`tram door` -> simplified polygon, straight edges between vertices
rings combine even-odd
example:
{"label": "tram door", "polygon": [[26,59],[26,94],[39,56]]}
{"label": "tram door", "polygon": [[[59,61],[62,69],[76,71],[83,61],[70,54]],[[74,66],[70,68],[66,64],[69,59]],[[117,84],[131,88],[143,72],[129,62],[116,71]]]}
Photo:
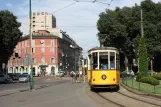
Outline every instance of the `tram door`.
{"label": "tram door", "polygon": [[90,53],[88,56],[88,65],[87,63],[88,67],[87,72],[88,82],[91,83],[92,75],[92,55]]}

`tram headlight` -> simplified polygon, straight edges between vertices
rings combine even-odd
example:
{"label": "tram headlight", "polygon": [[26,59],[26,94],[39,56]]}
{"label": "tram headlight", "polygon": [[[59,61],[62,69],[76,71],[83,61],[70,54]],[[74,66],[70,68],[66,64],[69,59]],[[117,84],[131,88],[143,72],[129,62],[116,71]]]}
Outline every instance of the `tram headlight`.
{"label": "tram headlight", "polygon": [[103,74],[102,77],[103,81],[104,80],[107,78],[105,74]]}

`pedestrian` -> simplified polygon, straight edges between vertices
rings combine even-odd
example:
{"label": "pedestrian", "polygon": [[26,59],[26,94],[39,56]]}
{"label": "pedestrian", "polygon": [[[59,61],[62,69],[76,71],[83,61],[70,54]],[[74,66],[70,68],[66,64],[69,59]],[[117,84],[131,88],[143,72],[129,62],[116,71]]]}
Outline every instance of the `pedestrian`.
{"label": "pedestrian", "polygon": [[82,70],[80,70],[79,74],[80,82],[82,80],[82,76],[83,74]]}
{"label": "pedestrian", "polygon": [[79,83],[79,72],[77,70],[76,75],[76,82]]}
{"label": "pedestrian", "polygon": [[71,71],[70,76],[71,74],[71,82],[74,83],[75,81],[75,72]]}

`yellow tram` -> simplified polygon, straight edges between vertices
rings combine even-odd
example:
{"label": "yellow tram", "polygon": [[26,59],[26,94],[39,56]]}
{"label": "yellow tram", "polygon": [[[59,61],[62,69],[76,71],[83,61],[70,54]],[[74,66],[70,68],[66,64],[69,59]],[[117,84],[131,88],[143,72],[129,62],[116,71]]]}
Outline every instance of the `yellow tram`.
{"label": "yellow tram", "polygon": [[92,90],[96,88],[107,88],[116,89],[117,92],[119,90],[120,76],[120,72],[119,67],[120,69],[119,57],[119,53],[118,49],[117,49],[113,47],[97,47],[90,49],[88,52],[88,72],[87,70],[88,80],[89,86],[90,86]]}

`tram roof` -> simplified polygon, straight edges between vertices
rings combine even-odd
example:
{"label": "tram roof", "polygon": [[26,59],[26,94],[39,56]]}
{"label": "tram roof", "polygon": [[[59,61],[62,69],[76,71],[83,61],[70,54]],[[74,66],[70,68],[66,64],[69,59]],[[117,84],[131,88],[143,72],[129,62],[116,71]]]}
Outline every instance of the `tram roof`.
{"label": "tram roof", "polygon": [[91,48],[88,52],[96,50],[119,50],[117,48],[113,47],[93,47],[95,48]]}

